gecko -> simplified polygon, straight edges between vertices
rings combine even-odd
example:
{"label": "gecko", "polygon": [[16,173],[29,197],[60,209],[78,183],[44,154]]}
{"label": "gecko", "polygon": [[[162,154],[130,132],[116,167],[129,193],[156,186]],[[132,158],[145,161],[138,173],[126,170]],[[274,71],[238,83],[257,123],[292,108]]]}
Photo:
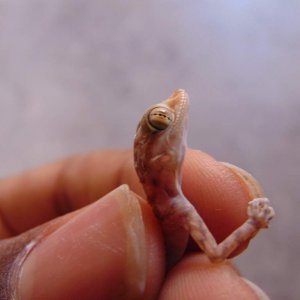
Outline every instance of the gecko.
{"label": "gecko", "polygon": [[248,218],[244,223],[218,244],[202,218],[183,193],[181,186],[182,172],[182,166],[187,146],[186,142],[189,104],[188,94],[182,89],[178,89],[166,100],[147,109],[137,127],[134,142],[134,163],[137,174],[145,192],[148,201],[161,224],[167,250],[173,251],[171,264],[178,260],[183,253],[189,237],[190,236],[213,263],[217,263],[225,260],[244,242],[254,237],[260,229],[267,228],[274,215],[274,211],[267,198],[256,198],[249,202],[247,210]]}

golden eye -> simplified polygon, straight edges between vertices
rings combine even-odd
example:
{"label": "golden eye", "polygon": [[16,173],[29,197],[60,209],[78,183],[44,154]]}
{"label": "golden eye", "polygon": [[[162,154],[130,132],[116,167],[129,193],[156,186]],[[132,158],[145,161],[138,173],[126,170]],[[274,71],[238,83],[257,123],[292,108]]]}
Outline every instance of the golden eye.
{"label": "golden eye", "polygon": [[149,125],[155,130],[161,131],[167,128],[173,120],[174,119],[174,115],[168,108],[162,107],[155,107],[149,112],[148,117]]}

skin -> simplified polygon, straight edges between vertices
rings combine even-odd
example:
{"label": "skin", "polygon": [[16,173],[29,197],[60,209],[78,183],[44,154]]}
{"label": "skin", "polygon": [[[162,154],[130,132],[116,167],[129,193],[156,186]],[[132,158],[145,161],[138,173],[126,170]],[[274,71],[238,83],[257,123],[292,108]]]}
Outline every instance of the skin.
{"label": "skin", "polygon": [[[10,178],[3,178],[0,182],[0,291],[1,299],[11,299],[11,295],[17,293],[20,299],[38,299],[41,294],[43,299],[66,299],[66,294],[73,299],[134,299],[131,294],[136,292],[135,284],[127,282],[125,286],[128,294],[124,292],[123,297],[114,295],[124,284],[124,276],[127,278],[132,256],[120,255],[112,249],[124,249],[126,245],[139,244],[146,260],[139,262],[147,267],[144,290],[140,291],[136,299],[158,299],[162,300],[173,299],[219,299],[232,299],[232,295],[245,300],[259,299],[256,292],[243,279],[235,268],[228,262],[216,265],[209,262],[204,254],[198,251],[191,253],[191,248],[187,249],[185,254],[178,264],[167,273],[165,269],[166,259],[164,244],[159,224],[150,207],[141,197],[145,197],[133,166],[131,150],[111,150],[91,153],[74,157],[16,175]],[[245,210],[251,195],[245,182],[229,169],[205,153],[194,150],[188,150],[183,168],[183,189],[193,205],[200,211],[212,229],[213,234],[221,240],[247,218],[241,212]],[[130,235],[123,235],[130,227],[130,222],[120,222],[125,216],[140,220],[139,226],[144,227],[144,234],[137,230],[138,241],[130,239]],[[21,265],[17,264],[28,244],[38,240],[38,244],[34,247]],[[131,188],[131,202],[125,201],[129,189],[117,189],[121,183],[127,183]],[[222,218],[215,218],[215,210],[216,204],[222,210]],[[87,233],[83,235],[78,233],[78,224]],[[73,257],[77,260],[61,259],[65,252],[66,257]],[[134,268],[131,277],[140,276]],[[53,276],[60,276],[60,281],[52,280]],[[101,261],[107,261],[107,268],[101,265]],[[83,269],[82,265],[92,266],[88,269]],[[67,243],[56,243],[56,239]],[[88,230],[92,226],[96,231]],[[134,204],[134,210],[130,204]]]}
{"label": "skin", "polygon": [[[188,111],[189,101],[187,93],[183,90],[177,90],[166,100],[149,108],[143,116],[137,128],[134,144],[134,150],[135,168],[146,193],[149,202],[153,208],[155,214],[161,223],[166,243],[167,252],[172,253],[168,260],[171,265],[179,259],[190,234],[201,250],[205,252],[212,262],[222,262],[235,250],[248,240],[254,237],[261,228],[267,228],[270,221],[274,215],[274,211],[267,198],[257,198],[249,202],[248,211],[248,219],[222,242],[218,244],[202,218],[194,207],[183,194],[181,187],[182,165],[186,149],[186,142]],[[251,184],[249,176],[243,176]]]}
{"label": "skin", "polygon": [[[166,252],[159,222],[148,203],[143,200],[145,194],[133,167],[132,152],[128,150],[111,150],[91,153],[74,157],[0,180],[0,299],[7,299],[140,299],[220,299],[232,299],[233,294],[237,299],[262,299],[260,291],[247,283],[228,261],[221,264],[212,264],[202,252],[191,253],[192,247],[186,248],[184,255],[174,268],[166,272],[166,260],[172,253]],[[222,164],[203,152],[192,150],[188,150],[183,166],[183,190],[192,204],[202,215],[218,241],[222,240],[245,220],[247,204],[256,192],[257,187],[252,177],[243,172],[237,172],[235,167]],[[246,242],[241,247],[246,248]]]}

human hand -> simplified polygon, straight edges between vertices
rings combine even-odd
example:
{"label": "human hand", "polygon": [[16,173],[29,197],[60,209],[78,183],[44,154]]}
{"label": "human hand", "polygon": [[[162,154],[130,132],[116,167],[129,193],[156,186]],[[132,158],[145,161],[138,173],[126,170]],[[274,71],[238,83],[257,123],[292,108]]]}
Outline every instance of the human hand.
{"label": "human hand", "polygon": [[[137,195],[145,197],[134,170],[130,151],[102,151],[86,155],[75,157],[7,179],[0,180],[0,281],[0,299],[91,299],[203,299],[233,299],[257,299],[257,292],[247,284],[229,262],[214,265],[198,250],[192,254],[188,252],[176,266],[165,275],[165,259],[164,246],[159,224],[148,204]],[[223,239],[246,219],[247,203],[253,198],[246,183],[230,169],[203,153],[189,150],[187,154],[183,171],[183,189],[185,194],[201,214],[218,241]]]}

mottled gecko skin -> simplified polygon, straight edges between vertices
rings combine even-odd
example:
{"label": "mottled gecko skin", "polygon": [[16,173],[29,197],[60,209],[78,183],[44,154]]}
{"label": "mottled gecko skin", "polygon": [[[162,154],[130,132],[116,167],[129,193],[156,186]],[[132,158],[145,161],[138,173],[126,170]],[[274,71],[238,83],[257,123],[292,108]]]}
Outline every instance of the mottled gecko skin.
{"label": "mottled gecko skin", "polygon": [[[167,252],[171,251],[170,256],[170,264],[181,256],[189,237],[188,231],[182,227],[183,220],[182,211],[190,203],[186,201],[181,189],[181,169],[186,149],[186,142],[187,124],[189,101],[186,93],[182,90],[178,90],[172,96],[162,103],[152,106],[146,112],[138,125],[134,145],[134,154],[135,168],[146,193],[148,202],[150,203],[157,217],[161,222],[166,244]],[[157,110],[161,113],[161,123],[170,122],[166,129],[154,129],[149,120],[150,113]]]}
{"label": "mottled gecko skin", "polygon": [[181,170],[186,148],[187,125],[189,101],[187,93],[181,88],[172,94],[167,100],[151,107],[146,111],[138,125],[134,143],[134,154],[135,168],[145,191],[148,200],[161,223],[170,265],[180,258],[190,235],[191,235],[200,248],[204,251],[213,262],[219,262],[224,260],[239,246],[245,241],[253,237],[262,228],[267,227],[270,220],[274,216],[274,212],[267,198],[257,198],[249,202],[248,213],[249,219],[237,229],[222,242],[218,245],[206,225],[193,206],[186,198],[181,189]]}

